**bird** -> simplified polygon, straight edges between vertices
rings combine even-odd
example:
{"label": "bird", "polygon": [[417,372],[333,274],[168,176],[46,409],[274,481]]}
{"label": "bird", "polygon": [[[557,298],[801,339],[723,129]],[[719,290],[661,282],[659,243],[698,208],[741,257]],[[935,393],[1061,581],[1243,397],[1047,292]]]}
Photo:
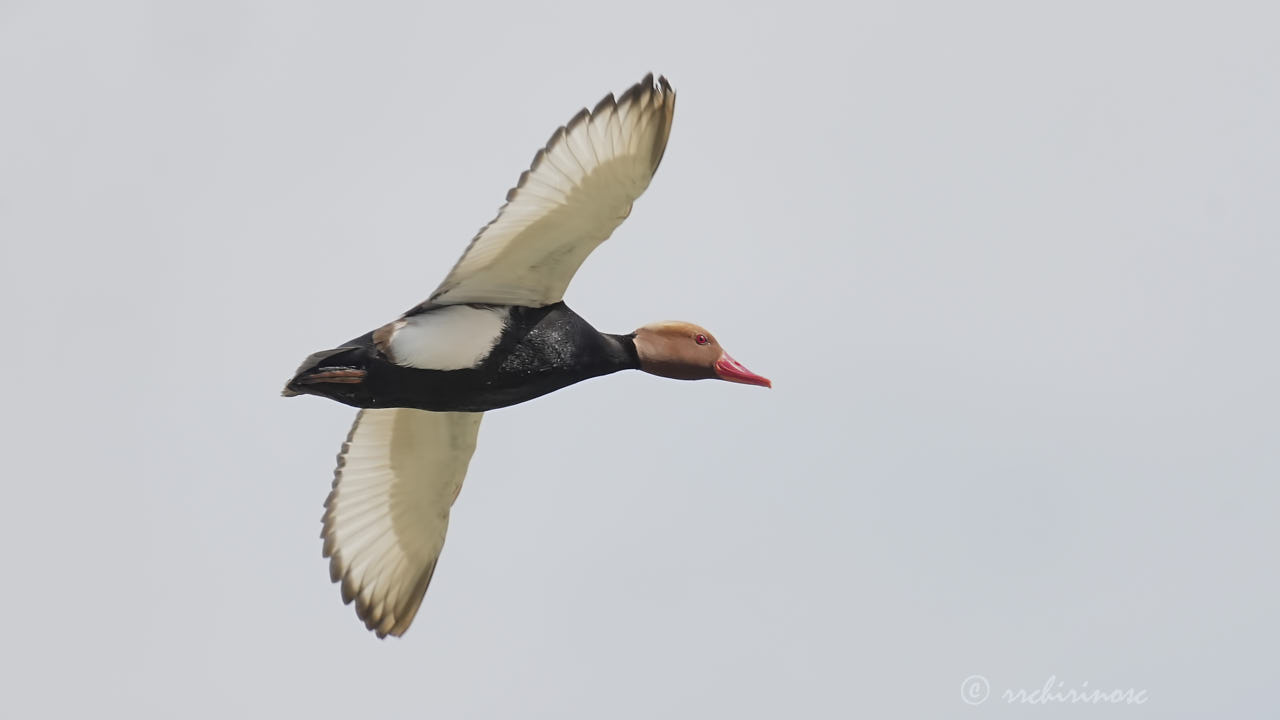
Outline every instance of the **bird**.
{"label": "bird", "polygon": [[455,265],[428,298],[389,323],[337,347],[309,355],[284,387],[284,396],[313,395],[360,408],[341,450],[322,518],[323,555],[345,604],[354,603],[357,617],[380,638],[402,635],[413,622],[435,571],[444,544],[451,508],[462,487],[484,412],[520,403],[587,379],[629,369],[681,380],[713,379],[772,388],[771,381],[750,371],[724,351],[711,331],[687,322],[655,322],[622,335],[599,332],[563,302],[564,292],[581,264],[629,215],[663,158],[672,124],[676,94],[667,79],[650,74],[615,98],[612,93],[556,130],[508,194],[496,217],[477,233]]}

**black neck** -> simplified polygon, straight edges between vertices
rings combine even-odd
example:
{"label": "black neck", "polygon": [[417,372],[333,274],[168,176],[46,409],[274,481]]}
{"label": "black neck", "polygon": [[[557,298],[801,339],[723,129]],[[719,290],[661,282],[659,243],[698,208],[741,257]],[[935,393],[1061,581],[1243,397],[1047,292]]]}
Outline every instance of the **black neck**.
{"label": "black neck", "polygon": [[610,362],[618,369],[640,369],[639,355],[634,342],[635,333],[623,334],[600,333],[605,340]]}

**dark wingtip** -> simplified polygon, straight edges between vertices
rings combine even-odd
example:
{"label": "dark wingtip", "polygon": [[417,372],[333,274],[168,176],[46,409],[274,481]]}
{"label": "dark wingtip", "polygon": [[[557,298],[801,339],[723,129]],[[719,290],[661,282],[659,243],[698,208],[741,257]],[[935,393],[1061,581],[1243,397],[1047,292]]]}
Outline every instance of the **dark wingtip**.
{"label": "dark wingtip", "polygon": [[616,101],[612,92],[610,92],[595,105],[591,111],[592,114],[598,114],[604,109],[611,106],[616,106]]}

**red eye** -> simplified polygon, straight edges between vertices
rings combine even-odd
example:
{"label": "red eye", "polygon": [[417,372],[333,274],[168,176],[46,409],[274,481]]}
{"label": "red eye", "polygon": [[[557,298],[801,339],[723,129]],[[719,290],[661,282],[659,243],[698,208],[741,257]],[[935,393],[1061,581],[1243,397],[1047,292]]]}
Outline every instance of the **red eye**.
{"label": "red eye", "polygon": [[700,345],[706,345],[709,341],[708,337],[704,334],[699,333],[695,335],[695,339],[696,343]]}

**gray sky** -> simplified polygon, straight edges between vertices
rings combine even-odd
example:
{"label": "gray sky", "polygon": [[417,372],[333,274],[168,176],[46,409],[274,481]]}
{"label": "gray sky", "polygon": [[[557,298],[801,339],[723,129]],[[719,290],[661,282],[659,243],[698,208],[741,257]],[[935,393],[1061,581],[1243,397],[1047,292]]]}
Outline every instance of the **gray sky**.
{"label": "gray sky", "polygon": [[[0,318],[5,334],[5,590],[0,605],[0,693],[13,716],[503,718],[1244,717],[1275,713],[1280,481],[1277,308],[1280,304],[1280,13],[1265,3],[940,3],[598,4],[82,3],[0,2]],[[619,374],[488,415],[433,586],[409,634],[379,643],[341,602],[320,555],[319,514],[353,410],[314,398],[279,399],[280,386],[302,357],[375,327],[427,296],[557,124],[651,70],[666,74],[681,94],[664,166],[628,221],[583,267],[566,300],[603,331],[674,318],[706,324],[745,365],[775,380],[775,390]],[[1066,687],[1146,690],[1146,705],[1010,707],[1001,692],[1042,687],[1052,675]],[[986,676],[992,697],[977,709],[961,701],[962,681]]]}

